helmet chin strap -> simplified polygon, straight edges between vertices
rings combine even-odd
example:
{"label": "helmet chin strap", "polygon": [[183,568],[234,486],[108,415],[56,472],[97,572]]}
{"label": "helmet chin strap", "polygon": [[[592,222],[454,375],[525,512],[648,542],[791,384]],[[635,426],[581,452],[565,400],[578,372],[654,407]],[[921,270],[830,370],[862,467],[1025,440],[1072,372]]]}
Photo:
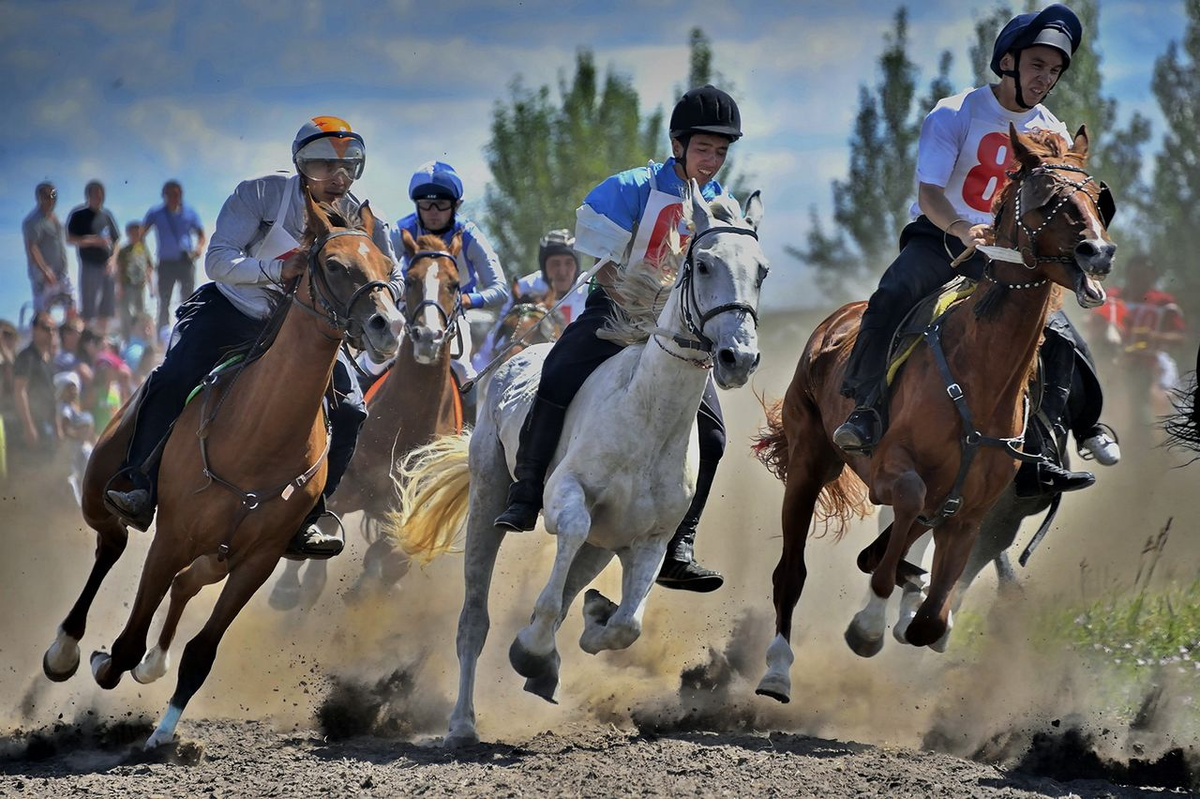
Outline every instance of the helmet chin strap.
{"label": "helmet chin strap", "polygon": [[[1001,75],[1013,78],[1015,85],[1015,98],[1018,105],[1025,110],[1031,110],[1036,104],[1032,105],[1027,103],[1024,97],[1020,73],[1020,61],[1023,50],[1017,50],[1014,54],[1014,68],[1011,70],[1001,70]],[[1054,88],[1057,84],[1057,79],[1054,85],[1046,92],[1042,99],[1043,102],[1049,97]]]}

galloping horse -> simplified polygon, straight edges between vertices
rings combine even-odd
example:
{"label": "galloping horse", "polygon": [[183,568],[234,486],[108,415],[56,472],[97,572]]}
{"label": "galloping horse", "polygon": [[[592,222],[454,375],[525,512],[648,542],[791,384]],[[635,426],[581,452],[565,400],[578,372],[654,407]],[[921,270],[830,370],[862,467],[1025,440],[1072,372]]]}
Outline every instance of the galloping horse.
{"label": "galloping horse", "polygon": [[1099,206],[1111,200],[1084,171],[1088,147],[1086,129],[1080,128],[1070,148],[1054,134],[1021,135],[1010,127],[1010,143],[1018,170],[995,202],[996,244],[1021,263],[991,261],[978,291],[925,329],[926,347],[917,348],[891,388],[888,428],[872,456],[846,454],[832,443],[832,432],[851,408],[838,391],[865,303],[846,304],[820,324],[808,341],[783,402],[757,448],[762,459],[786,484],[782,511],[783,553],[773,575],[777,635],[767,651],[768,668],[757,693],[789,701],[792,615],[805,583],[804,547],[813,516],[839,522],[840,537],[851,514],[864,512],[866,499],[895,508],[895,524],[859,555],[859,567],[871,574],[869,604],[852,620],[845,637],[856,654],[873,656],[883,644],[885,603],[893,588],[916,578],[914,568],[902,560],[910,544],[932,526],[935,548],[929,591],[906,630],[907,641],[918,646],[937,644],[950,629],[949,599],[974,545],[980,522],[1016,473],[1027,413],[1025,398],[1046,317],[1059,298],[1058,285],[1071,289],[1082,308],[1096,307],[1106,299],[1100,281],[1110,272],[1115,246],[1107,236]]}
{"label": "galloping horse", "polygon": [[[371,543],[364,557],[363,572],[347,594],[348,599],[360,596],[372,579],[384,586],[394,585],[407,571],[410,560],[401,552],[396,551],[387,537],[369,534],[396,505],[396,496],[391,467],[399,457],[439,436],[460,433],[463,426],[463,408],[451,367],[451,352],[462,318],[458,268],[455,260],[461,248],[461,236],[454,236],[448,250],[439,236],[426,234],[415,241],[406,230],[401,233],[409,264],[405,274],[405,336],[394,364],[367,392],[369,415],[342,483],[330,501],[330,509],[340,514],[363,510]],[[272,606],[283,611],[296,606],[301,599],[300,562],[288,562],[271,595]],[[303,590],[305,603],[314,603],[326,583],[326,560],[309,560]]]}
{"label": "galloping horse", "polygon": [[[493,334],[495,338],[493,352],[505,351],[506,358],[511,358],[531,346],[542,343],[554,343],[562,333],[564,326],[561,313],[550,310],[557,300],[552,291],[544,297],[518,297],[514,304],[502,317]],[[510,347],[510,342],[517,342]]]}
{"label": "galloping horse", "polygon": [[[748,202],[744,219],[735,204],[721,197],[707,205],[694,181],[682,205],[695,233],[671,291],[660,273],[649,279],[636,267],[625,279],[625,285],[640,275],[647,282],[635,293],[654,309],[636,346],[628,346],[596,369],[573,400],[545,488],[545,529],[557,538],[557,552],[551,577],[535,604],[532,620],[511,645],[510,662],[526,680],[525,689],[552,702],[558,682],[557,632],[573,600],[616,555],[624,569],[620,606],[592,590],[584,602],[585,629],[579,644],[588,653],[628,647],[639,637],[646,601],[670,540],[694,493],[698,456],[695,419],[710,369],[719,387],[743,386],[759,362],[756,309],[767,267],[756,233],[763,206],[756,193]],[[407,483],[402,539],[430,555],[450,547],[469,504],[465,560],[465,601],[458,628],[459,694],[446,742],[449,747],[477,741],[473,698],[476,664],[489,628],[487,601],[495,559],[505,535],[492,521],[504,509],[521,426],[534,398],[548,345],[526,349],[499,369],[485,392],[478,426],[469,440],[469,471],[465,436],[437,442],[412,454],[400,477]]]}
{"label": "galloping horse", "polygon": [[[128,621],[109,654],[94,652],[90,662],[100,687],[111,690],[130,669],[140,683],[159,678],[167,669],[167,651],[186,603],[204,586],[229,577],[208,621],[184,649],[175,694],[146,748],[169,742],[186,704],[208,676],[221,638],[240,610],[271,573],[289,541],[322,492],[326,480],[327,425],[321,408],[340,345],[349,338],[381,359],[394,355],[398,342],[390,327],[401,318],[386,284],[393,264],[370,239],[376,221],[365,204],[359,220],[347,220],[315,204],[306,191],[308,269],[294,293],[284,297],[281,323],[269,349],[185,407],[168,438],[160,464],[158,521]],[[76,671],[87,612],[104,577],[126,548],[127,528],[102,504],[103,489],[124,458],[137,410],[136,396],[115,416],[99,439],[85,474],[83,516],[99,536],[95,565],[78,601],[63,622],[42,663],[49,678],[64,681]],[[157,646],[146,653],[146,639],[152,616],[170,588],[170,608]]]}

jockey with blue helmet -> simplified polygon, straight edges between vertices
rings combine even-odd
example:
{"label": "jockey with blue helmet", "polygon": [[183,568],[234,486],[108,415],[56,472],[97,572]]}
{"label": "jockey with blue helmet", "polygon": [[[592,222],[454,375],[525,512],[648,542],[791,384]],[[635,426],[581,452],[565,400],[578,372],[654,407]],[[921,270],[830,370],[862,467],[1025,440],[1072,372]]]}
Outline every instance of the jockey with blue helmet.
{"label": "jockey with blue helmet", "polygon": [[[545,475],[560,438],[568,405],[595,368],[622,349],[620,345],[597,336],[617,307],[605,287],[613,284],[618,267],[656,257],[668,230],[682,225],[682,198],[690,180],[696,180],[706,201],[726,193],[716,178],[731,145],[742,136],[740,113],[735,101],[723,90],[708,85],[685,92],[672,111],[669,127],[673,156],[662,162],[617,173],[600,183],[586,196],[577,213],[575,249],[606,262],[597,274],[583,314],[567,327],[546,358],[534,404],[522,429],[507,509],[496,520],[496,527],[517,531],[532,530],[542,507]],[[700,462],[694,499],[670,543],[657,583],[666,587],[703,592],[715,590],[724,582],[720,574],[695,563],[694,544],[698,522],[705,506],[726,441],[725,428],[715,388],[710,377],[697,414]]]}
{"label": "jockey with blue helmet", "polygon": [[[302,125],[291,144],[296,176],[273,174],[241,182],[223,205],[206,253],[205,268],[210,280],[177,309],[172,341],[162,364],[148,377],[123,471],[131,478],[132,489],[106,491],[106,504],[128,523],[145,530],[154,515],[158,448],[193,390],[229,349],[256,341],[284,294],[284,285],[307,269],[307,252],[300,245],[306,225],[303,191],[308,190],[315,201],[333,206],[352,218],[364,203],[348,191],[365,167],[365,140],[339,117],[317,116]],[[331,377],[337,403],[328,410],[332,430],[323,497],[329,497],[337,487],[355,449],[358,433],[367,414],[361,391],[346,356],[340,352]],[[323,558],[338,554],[345,545],[340,533],[324,533],[317,524],[325,503],[320,501],[291,542],[289,556]],[[380,213],[372,237],[376,247],[394,262],[390,238]],[[403,283],[396,266],[390,280],[397,288]]]}
{"label": "jockey with blue helmet", "polygon": [[[996,39],[990,66],[1000,81],[940,100],[924,121],[919,139],[917,165],[917,200],[911,208],[912,222],[901,232],[899,257],[886,270],[863,315],[844,378],[841,394],[854,400],[856,408],[834,434],[834,442],[845,451],[870,453],[883,433],[878,406],[884,401],[888,347],[903,318],[919,301],[959,275],[981,279],[987,259],[977,252],[955,269],[950,262],[968,248],[991,242],[992,203],[1006,183],[1012,157],[1008,131],[1011,123],[1019,133],[1039,130],[1057,133],[1069,147],[1073,141],[1065,125],[1042,104],[1068,68],[1084,34],[1078,17],[1065,5],[1053,4],[1038,12],[1018,15],[1006,24]],[[1066,398],[1072,386],[1078,335],[1069,335],[1065,317],[1047,328],[1048,340],[1071,338],[1053,374],[1046,376],[1047,386],[1042,408],[1051,419],[1066,412]],[[1060,492],[1088,487],[1096,478],[1089,472],[1070,472],[1050,460],[1023,465],[1016,487],[1028,494]],[[1071,423],[1078,442],[1102,463],[1113,463],[1119,456],[1115,443],[1098,423],[1101,400],[1098,381],[1091,380],[1086,420]],[[1090,353],[1080,352],[1083,365],[1095,375]]]}
{"label": "jockey with blue helmet", "polygon": [[[401,232],[407,230],[414,240],[425,234],[439,235],[448,247],[456,234],[462,234],[462,245],[457,261],[460,277],[460,289],[463,311],[497,309],[504,304],[507,294],[505,278],[499,259],[483,232],[473,223],[459,214],[464,195],[463,183],[451,165],[438,161],[430,161],[420,166],[410,179],[409,196],[416,206],[416,211],[398,221],[392,234],[394,249],[407,269],[407,255],[402,243]],[[464,341],[464,353],[453,363],[461,378],[474,376],[469,343]]]}

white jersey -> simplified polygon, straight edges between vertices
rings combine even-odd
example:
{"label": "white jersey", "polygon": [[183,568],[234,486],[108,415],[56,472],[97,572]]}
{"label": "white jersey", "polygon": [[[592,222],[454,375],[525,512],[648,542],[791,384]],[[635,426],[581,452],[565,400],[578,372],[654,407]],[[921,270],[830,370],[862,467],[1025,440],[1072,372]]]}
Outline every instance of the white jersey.
{"label": "white jersey", "polygon": [[[1064,124],[1041,104],[1025,112],[1010,112],[999,103],[991,86],[984,86],[940,100],[924,121],[919,139],[916,181],[942,187],[958,215],[974,224],[991,223],[991,203],[1007,181],[1006,171],[1010,168],[1012,156],[1008,130],[1010,121],[1022,134],[1036,129],[1059,133],[1069,145],[1072,140]],[[914,219],[923,213],[915,201],[910,212]]]}

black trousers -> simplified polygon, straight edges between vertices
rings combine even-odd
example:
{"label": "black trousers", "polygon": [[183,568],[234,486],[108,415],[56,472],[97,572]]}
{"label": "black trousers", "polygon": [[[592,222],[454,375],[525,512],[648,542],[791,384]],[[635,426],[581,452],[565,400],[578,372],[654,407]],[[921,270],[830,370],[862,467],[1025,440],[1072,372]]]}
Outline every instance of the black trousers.
{"label": "black trousers", "polygon": [[[234,307],[213,282],[199,288],[177,311],[177,323],[163,363],[149,375],[125,466],[139,469],[152,454],[184,407],[187,397],[230,349],[252,342],[260,333],[267,322],[246,316]],[[332,432],[325,496],[331,495],[340,481],[353,454],[361,426],[367,417],[365,401],[352,369],[340,351],[333,373],[333,386],[337,401],[329,410]],[[147,472],[153,482],[157,476],[156,461]]]}
{"label": "black trousers", "polygon": [[875,406],[881,397],[886,373],[887,351],[893,336],[909,311],[924,298],[955,278],[962,276],[980,279],[987,262],[982,255],[976,254],[957,268],[951,268],[950,262],[966,249],[956,237],[945,234],[925,216],[920,216],[903,229],[900,239],[901,252],[884,273],[862,317],[859,334],[849,359],[841,393],[862,406]]}
{"label": "black trousers", "polygon": [[[561,408],[566,408],[591,374],[605,361],[623,349],[621,345],[597,337],[596,333],[600,331],[615,310],[614,302],[603,289],[596,289],[588,296],[584,312],[564,330],[545,360],[537,393],[539,398]],[[725,425],[714,383],[710,377],[705,389],[697,417],[700,457],[702,461],[719,461],[724,452],[726,441]]]}

